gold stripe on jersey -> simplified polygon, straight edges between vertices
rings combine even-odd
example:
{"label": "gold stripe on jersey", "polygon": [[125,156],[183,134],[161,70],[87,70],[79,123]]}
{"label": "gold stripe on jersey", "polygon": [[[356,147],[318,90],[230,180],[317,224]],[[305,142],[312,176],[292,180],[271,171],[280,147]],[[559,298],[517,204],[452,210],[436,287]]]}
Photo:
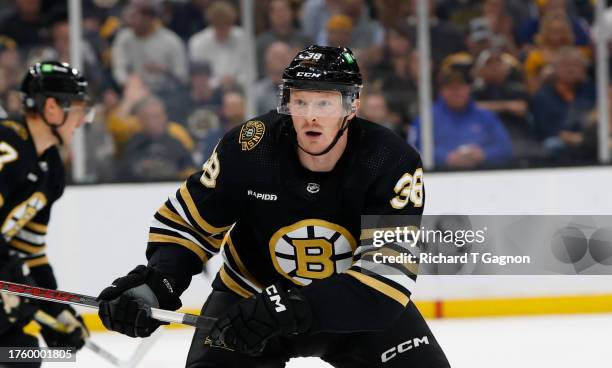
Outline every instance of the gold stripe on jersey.
{"label": "gold stripe on jersey", "polygon": [[210,234],[215,234],[224,232],[231,228],[231,225],[222,227],[216,227],[207,222],[200,214],[196,205],[187,187],[186,183],[180,186],[179,192],[181,197],[187,206],[187,211],[196,222],[198,226],[206,232]]}
{"label": "gold stripe on jersey", "polygon": [[[169,209],[165,203],[164,203],[160,209],[158,211],[159,214],[164,217],[176,223],[187,227],[192,228],[193,227],[189,224],[178,214]],[[205,235],[199,234],[203,236]]]}
{"label": "gold stripe on jersey", "polygon": [[49,264],[49,262],[47,256],[42,256],[42,257],[31,259],[25,260],[25,264],[29,267],[31,268],[44,265]]}
{"label": "gold stripe on jersey", "polygon": [[385,283],[367,275],[348,269],[345,273],[353,277],[364,284],[380,292],[393,299],[405,307],[409,301],[409,296],[390,286]]}
{"label": "gold stripe on jersey", "polygon": [[4,198],[2,194],[0,192],[0,208],[3,207],[4,203]]}
{"label": "gold stripe on jersey", "polygon": [[[157,214],[172,223],[184,228],[188,229],[192,231],[199,236],[199,241],[202,242],[202,240],[212,247],[212,249],[206,249],[212,253],[217,253],[223,241],[223,236],[221,239],[217,239],[208,233],[204,234],[200,231],[185,221],[179,214],[175,212],[166,205],[168,204],[164,204],[158,211]],[[169,224],[165,224],[165,225],[173,228],[177,227]],[[177,232],[183,230],[179,229],[176,229]],[[204,246],[206,244],[201,244]]]}
{"label": "gold stripe on jersey", "polygon": [[20,251],[25,252],[29,254],[33,254],[42,252],[45,248],[45,244],[43,244],[38,246],[32,245],[23,241],[12,239],[9,243],[11,247],[12,247]]}
{"label": "gold stripe on jersey", "polygon": [[236,250],[231,238],[231,234],[227,234],[227,246],[230,252],[231,257],[235,262],[237,266],[239,271],[242,275],[244,277],[254,284],[258,287],[263,289],[263,285],[257,281],[253,275],[249,272],[240,258]]}
{"label": "gold stripe on jersey", "polygon": [[233,279],[229,275],[226,271],[224,266],[222,266],[219,272],[220,277],[222,281],[229,289],[233,291],[237,294],[245,298],[247,298],[253,295],[252,293],[245,289],[241,286]]}
{"label": "gold stripe on jersey", "polygon": [[27,222],[24,227],[29,230],[31,230],[43,235],[47,233],[48,226],[44,224],[37,223],[32,221]]}
{"label": "gold stripe on jersey", "polygon": [[192,251],[199,257],[202,262],[206,262],[208,259],[206,252],[200,247],[189,240],[182,238],[174,236],[163,234],[158,234],[150,231],[148,241],[151,243],[168,243],[180,245]]}

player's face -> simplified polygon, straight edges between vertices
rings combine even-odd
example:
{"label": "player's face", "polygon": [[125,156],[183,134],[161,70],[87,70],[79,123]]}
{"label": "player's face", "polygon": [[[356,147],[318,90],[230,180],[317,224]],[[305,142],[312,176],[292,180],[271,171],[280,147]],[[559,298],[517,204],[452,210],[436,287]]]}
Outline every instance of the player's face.
{"label": "player's face", "polygon": [[[347,114],[342,103],[342,96],[340,92],[328,91],[292,90],[290,95],[289,108],[295,130],[297,134],[297,139],[300,146],[307,151],[315,153],[323,151],[332,142],[341,126],[343,119]],[[350,114],[349,119],[355,114]]]}
{"label": "player's face", "polygon": [[58,128],[58,132],[62,138],[62,139],[67,146],[71,143],[74,132],[76,129],[83,125],[86,120],[87,115],[89,111],[87,103],[78,101],[80,102],[72,102],[72,103],[69,109],[65,109],[68,115],[64,124]]}

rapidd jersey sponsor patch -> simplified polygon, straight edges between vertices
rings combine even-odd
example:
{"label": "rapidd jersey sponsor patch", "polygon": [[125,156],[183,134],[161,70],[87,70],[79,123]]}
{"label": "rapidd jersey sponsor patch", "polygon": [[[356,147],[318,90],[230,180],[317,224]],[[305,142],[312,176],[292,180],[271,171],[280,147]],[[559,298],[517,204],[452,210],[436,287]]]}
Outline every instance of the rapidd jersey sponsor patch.
{"label": "rapidd jersey sponsor patch", "polygon": [[249,121],[243,125],[241,129],[239,138],[239,142],[243,151],[247,151],[252,149],[256,147],[263,137],[265,130],[265,126],[263,122],[259,121]]}

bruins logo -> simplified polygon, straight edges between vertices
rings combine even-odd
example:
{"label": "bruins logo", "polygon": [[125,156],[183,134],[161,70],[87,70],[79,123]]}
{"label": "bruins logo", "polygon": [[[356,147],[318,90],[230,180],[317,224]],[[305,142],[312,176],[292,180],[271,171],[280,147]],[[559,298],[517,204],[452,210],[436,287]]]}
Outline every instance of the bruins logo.
{"label": "bruins logo", "polygon": [[239,143],[241,144],[241,150],[246,151],[251,150],[256,147],[263,137],[265,130],[265,125],[260,121],[247,121],[241,128],[239,139]]}
{"label": "bruins logo", "polygon": [[8,240],[12,239],[31,219],[35,217],[37,213],[45,207],[47,203],[47,198],[42,192],[35,192],[31,197],[17,206],[10,212],[1,228],[0,233]]}
{"label": "bruins logo", "polygon": [[301,286],[310,284],[312,280],[326,278],[336,273],[343,272],[353,264],[353,255],[357,243],[349,231],[342,226],[319,219],[306,219],[280,229],[271,237],[269,244],[270,255],[276,271],[296,284]]}

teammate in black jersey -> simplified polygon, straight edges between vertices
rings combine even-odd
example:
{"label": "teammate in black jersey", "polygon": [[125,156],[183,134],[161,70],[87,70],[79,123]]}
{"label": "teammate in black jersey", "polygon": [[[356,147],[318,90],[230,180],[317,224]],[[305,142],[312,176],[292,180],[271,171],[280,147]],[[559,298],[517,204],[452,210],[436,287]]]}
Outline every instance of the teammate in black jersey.
{"label": "teammate in black jersey", "polygon": [[[65,185],[64,167],[57,146],[70,143],[74,132],[85,120],[88,112],[87,95],[87,84],[77,70],[68,65],[55,62],[44,62],[36,64],[30,68],[22,83],[21,90],[24,100],[25,116],[0,119],[0,279],[36,285],[46,288],[56,289],[57,285],[53,271],[45,254],[45,237],[53,203],[62,195]],[[38,303],[0,292],[0,346],[38,346],[37,338],[23,333],[23,327],[34,318],[37,311],[43,311],[67,326],[69,333],[60,333],[43,325],[41,333],[49,347],[82,347],[88,332],[75,310],[63,304],[47,303]]]}
{"label": "teammate in black jersey", "polygon": [[179,295],[188,287],[192,275],[199,273],[203,263],[220,251],[225,261],[213,283],[213,290],[201,313],[219,319],[212,331],[196,330],[186,367],[281,367],[293,356],[317,356],[337,367],[416,367],[441,368],[449,365],[440,347],[410,298],[416,279],[416,265],[376,266],[371,260],[372,251],[396,254],[402,251],[395,243],[375,249],[360,225],[361,215],[422,215],[425,198],[420,157],[416,151],[386,128],[356,117],[362,80],[357,63],[351,51],[345,48],[310,46],[299,53],[285,71],[278,111],[254,118],[229,133],[222,139],[201,171],[191,176],[161,207],[152,220],[147,251],[148,265],[138,267],[100,293],[101,306],[99,314],[106,327],[131,336],[149,336],[160,324],[147,314],[144,304],[174,310],[181,305]]}

